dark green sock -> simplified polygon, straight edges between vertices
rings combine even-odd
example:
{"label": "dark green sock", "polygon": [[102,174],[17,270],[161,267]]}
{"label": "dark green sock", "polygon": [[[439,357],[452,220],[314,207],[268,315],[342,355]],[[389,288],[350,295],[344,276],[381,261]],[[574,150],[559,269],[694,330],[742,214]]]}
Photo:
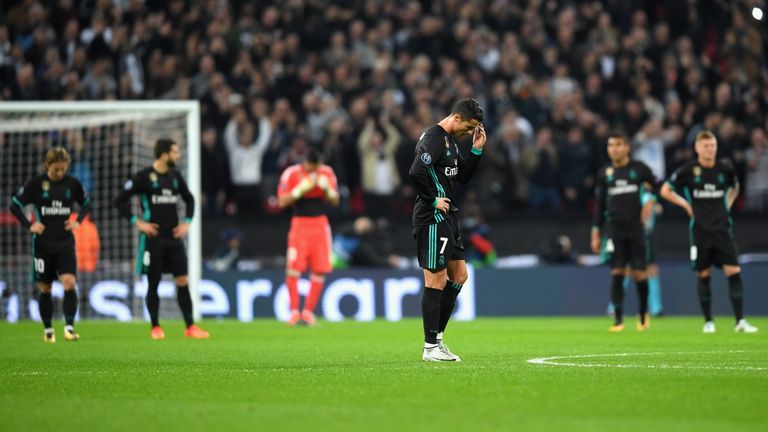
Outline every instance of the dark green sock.
{"label": "dark green sock", "polygon": [[182,313],[183,318],[187,327],[191,326],[194,322],[193,317],[193,309],[191,297],[188,285],[183,286],[177,286],[177,300]]}
{"label": "dark green sock", "polygon": [[711,306],[711,298],[710,277],[709,276],[705,277],[699,277],[697,286],[701,308],[705,318],[705,321],[712,321]]}
{"label": "dark green sock", "polygon": [[457,299],[463,285],[453,283],[449,280],[448,280],[442,292],[440,307],[439,332],[444,332],[454,310]]}
{"label": "dark green sock", "polygon": [[437,344],[437,334],[439,330],[440,314],[440,308],[442,292],[441,290],[435,288],[425,287],[422,295],[421,302],[425,342],[431,344]]}
{"label": "dark green sock", "polygon": [[72,288],[72,290],[64,290],[63,307],[63,311],[66,325],[74,325],[75,317],[77,313],[78,302],[78,298],[76,290]]}
{"label": "dark green sock", "polygon": [[624,292],[623,285],[624,275],[612,275],[611,296],[611,300],[614,306],[614,310],[615,324],[618,325],[623,323],[623,308]]}
{"label": "dark green sock", "polygon": [[52,297],[51,293],[43,293],[41,292],[38,300],[40,317],[46,329],[52,327],[52,322],[53,306]]}
{"label": "dark green sock", "polygon": [[736,321],[737,322],[743,319],[743,287],[742,280],[739,273],[737,273],[728,277],[729,289],[729,295],[732,305]]}

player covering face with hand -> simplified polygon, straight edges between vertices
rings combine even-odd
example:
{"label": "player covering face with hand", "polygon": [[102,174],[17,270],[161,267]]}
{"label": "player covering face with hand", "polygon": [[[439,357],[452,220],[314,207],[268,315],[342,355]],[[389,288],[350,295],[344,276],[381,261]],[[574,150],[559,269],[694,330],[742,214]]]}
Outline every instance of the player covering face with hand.
{"label": "player covering face with hand", "polygon": [[[467,183],[476,169],[486,143],[486,135],[482,122],[485,112],[475,99],[463,99],[455,104],[450,114],[423,132],[415,147],[415,157],[409,172],[417,191],[413,215],[413,234],[417,244],[417,256],[424,275],[424,289],[421,301],[424,333],[424,346],[422,357],[423,361],[461,361],[460,357],[452,353],[443,341],[443,335],[456,303],[457,297],[468,277],[458,209],[455,203],[454,181]],[[472,134],[472,147],[469,154],[461,154],[456,139],[468,134]]]}
{"label": "player covering face with hand", "polygon": [[[291,207],[293,212],[288,239],[286,262],[286,283],[290,300],[290,315],[288,323],[291,327],[303,321],[306,325],[314,325],[316,321],[314,311],[323,289],[326,275],[332,271],[331,250],[332,245],[330,224],[326,215],[328,205],[336,206],[340,203],[336,177],[332,168],[322,163],[319,150],[311,147],[303,163],[290,166],[282,173],[278,189],[278,205],[282,208]],[[310,267],[310,291],[302,310],[299,309],[300,298],[298,288],[299,277]]]}

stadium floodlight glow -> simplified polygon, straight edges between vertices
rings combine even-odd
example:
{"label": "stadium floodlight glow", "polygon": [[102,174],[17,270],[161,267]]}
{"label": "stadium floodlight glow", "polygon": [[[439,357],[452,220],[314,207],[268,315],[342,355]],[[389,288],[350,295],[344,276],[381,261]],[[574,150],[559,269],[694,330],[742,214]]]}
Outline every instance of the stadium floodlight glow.
{"label": "stadium floodlight glow", "polygon": [[757,7],[754,7],[752,10],[752,15],[754,19],[759,21],[762,20],[763,16],[763,12],[761,8]]}

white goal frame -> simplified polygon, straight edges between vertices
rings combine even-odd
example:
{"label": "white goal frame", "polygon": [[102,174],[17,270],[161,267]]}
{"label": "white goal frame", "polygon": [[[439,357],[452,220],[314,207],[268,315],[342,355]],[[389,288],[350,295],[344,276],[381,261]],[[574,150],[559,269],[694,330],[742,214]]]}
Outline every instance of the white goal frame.
{"label": "white goal frame", "polygon": [[186,181],[195,198],[194,215],[190,228],[188,240],[188,276],[190,280],[189,286],[194,308],[195,320],[199,320],[201,316],[199,304],[200,300],[199,288],[202,277],[202,224],[201,197],[200,110],[199,101],[195,100],[174,101],[158,100],[151,101],[72,101],[0,102],[0,113],[12,112],[23,113],[43,112],[112,113],[119,113],[127,111],[158,112],[178,111],[186,113],[187,143],[185,155],[188,159]]}

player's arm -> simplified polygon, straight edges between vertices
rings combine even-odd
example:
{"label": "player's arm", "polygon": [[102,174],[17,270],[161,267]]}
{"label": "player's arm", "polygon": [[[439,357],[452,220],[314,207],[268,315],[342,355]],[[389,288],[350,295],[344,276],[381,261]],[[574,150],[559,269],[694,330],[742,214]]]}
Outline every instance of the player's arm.
{"label": "player's arm", "polygon": [[646,191],[648,191],[648,199],[640,198],[645,201],[641,209],[641,221],[645,224],[652,214],[657,200],[656,197],[659,187],[651,169],[643,162],[641,172],[641,179],[643,182],[643,186]]}
{"label": "player's arm", "polygon": [[178,172],[176,176],[179,184],[179,192],[185,204],[185,217],[173,230],[173,234],[175,238],[182,238],[186,236],[189,230],[190,224],[194,215],[195,205],[195,199],[183,177]]}
{"label": "player's arm", "polygon": [[730,188],[728,189],[728,193],[727,197],[728,201],[728,208],[731,209],[740,192],[740,187],[738,182],[736,182],[736,184]]}
{"label": "player's arm", "polygon": [[473,133],[473,144],[468,158],[465,158],[459,153],[459,167],[458,180],[462,183],[467,183],[474,173],[479,163],[486,141],[486,133],[483,125],[481,122],[475,129]]}
{"label": "player's arm", "polygon": [[281,177],[278,187],[278,206],[281,208],[285,208],[290,206],[301,199],[305,193],[306,193],[317,185],[317,174],[313,172],[309,175],[304,176],[301,180],[294,184],[296,171],[289,168],[284,171]]}
{"label": "player's arm", "polygon": [[440,155],[444,148],[444,144],[440,138],[433,135],[425,135],[420,138],[417,149],[423,148],[424,150],[419,154],[417,154],[409,170],[409,174],[413,181],[417,193],[421,199],[443,212],[447,213],[450,207],[450,200],[447,198],[437,197],[435,184],[438,180],[434,173],[434,163]]}
{"label": "player's arm", "polygon": [[338,206],[340,199],[338,191],[337,180],[335,174],[332,170],[328,170],[328,172],[318,174],[317,182],[317,186],[324,192],[326,200],[329,203],[333,206]]}
{"label": "player's arm", "polygon": [[45,228],[41,221],[37,221],[33,223],[27,218],[24,212],[24,208],[26,205],[31,203],[31,198],[36,185],[33,180],[29,180],[17,193],[12,196],[11,203],[9,207],[10,212],[12,213],[24,228],[35,234],[42,234]]}
{"label": "player's arm", "polygon": [[740,184],[735,170],[733,166],[729,161],[725,161],[726,170],[726,174],[728,181],[729,188],[727,192],[727,197],[728,209],[731,209],[740,192]]}
{"label": "player's arm", "polygon": [[118,195],[113,202],[114,207],[118,210],[119,215],[126,219],[140,231],[151,237],[158,235],[158,224],[141,220],[138,215],[133,214],[131,207],[131,197],[139,193],[143,190],[142,179],[137,173],[132,178],[125,182],[123,187]]}
{"label": "player's arm", "polygon": [[76,220],[67,219],[65,222],[65,230],[72,231],[77,229],[82,222],[90,213],[92,209],[90,199],[87,194],[82,185],[79,181],[75,180],[75,184],[73,188],[75,192],[73,197],[75,202],[80,206],[80,210]]}
{"label": "player's arm", "polygon": [[271,140],[272,136],[272,125],[270,120],[268,116],[264,116],[259,119],[259,135],[255,143],[255,146],[258,150],[261,153],[265,152]]}
{"label": "player's arm", "polygon": [[606,193],[605,186],[605,177],[602,171],[598,175],[595,187],[595,212],[592,225],[590,243],[593,253],[599,253],[601,244],[601,231],[605,221],[606,201],[605,197]]}
{"label": "player's arm", "polygon": [[660,192],[661,197],[670,202],[684,209],[689,217],[693,217],[693,210],[691,204],[686,199],[682,197],[676,192],[675,188],[682,185],[682,172],[678,171],[674,173],[672,177],[662,185]]}
{"label": "player's arm", "polygon": [[654,211],[656,202],[656,197],[653,193],[649,193],[648,198],[643,205],[641,212],[641,220],[643,224],[647,223],[647,222],[652,215]]}

